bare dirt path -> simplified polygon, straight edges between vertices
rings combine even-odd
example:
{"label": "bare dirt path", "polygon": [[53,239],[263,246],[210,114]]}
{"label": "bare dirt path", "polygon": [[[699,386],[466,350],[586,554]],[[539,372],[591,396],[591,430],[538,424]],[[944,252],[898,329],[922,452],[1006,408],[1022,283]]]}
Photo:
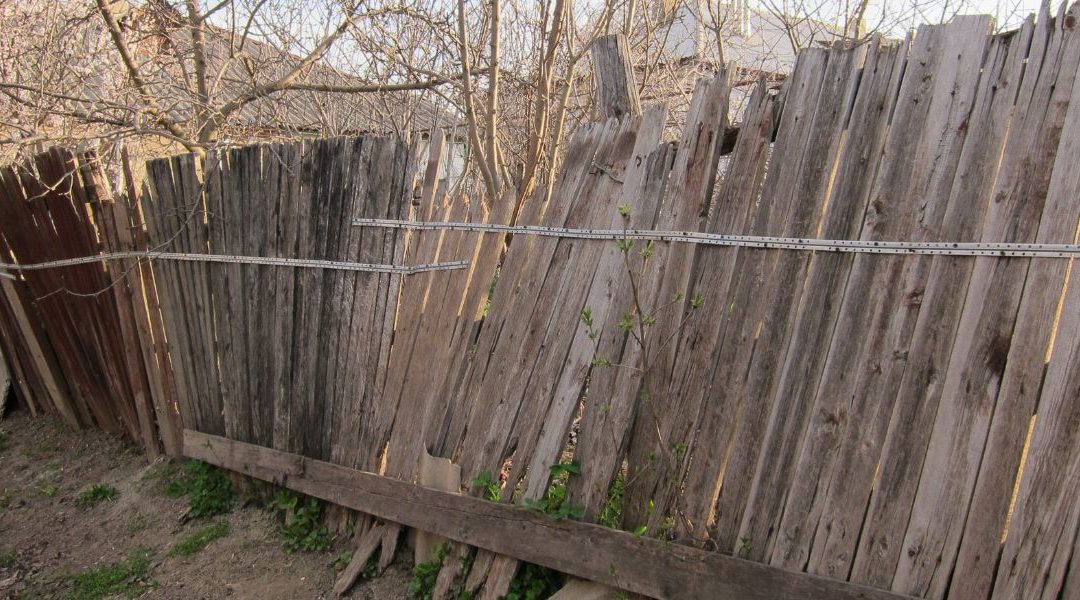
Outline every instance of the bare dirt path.
{"label": "bare dirt path", "polygon": [[[269,509],[239,504],[227,515],[180,523],[188,501],[169,497],[164,491],[179,475],[179,467],[165,460],[151,462],[123,440],[97,431],[70,432],[48,418],[33,419],[17,410],[0,420],[0,598],[60,598],[137,597],[158,599],[247,598],[262,600],[329,597],[339,563],[333,564],[348,546],[340,539],[329,552],[284,552],[277,519]],[[405,599],[410,576],[403,556],[380,577],[359,583],[348,598]],[[189,555],[177,555],[175,545],[210,527],[227,528],[228,533]],[[78,506],[79,495],[97,483],[113,487],[117,497],[91,506]],[[110,588],[114,595],[94,595]]]}

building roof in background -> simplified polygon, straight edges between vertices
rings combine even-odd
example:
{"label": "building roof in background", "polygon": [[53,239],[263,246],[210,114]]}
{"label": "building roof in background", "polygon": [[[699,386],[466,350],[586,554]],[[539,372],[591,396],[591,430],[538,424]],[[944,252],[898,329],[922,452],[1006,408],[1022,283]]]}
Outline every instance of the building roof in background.
{"label": "building roof in background", "polygon": [[[455,114],[442,109],[417,91],[366,93],[338,93],[287,89],[250,102],[232,115],[222,133],[238,140],[253,137],[300,134],[330,136],[431,130],[435,127],[450,127],[460,121]],[[145,79],[163,108],[178,122],[189,122],[198,103],[194,93],[192,39],[179,14],[171,7],[151,2],[133,9],[120,0],[113,5],[123,27],[137,30],[141,35],[129,35],[137,61],[143,65]],[[257,85],[275,81],[293,70],[304,58],[264,40],[238,35],[229,30],[211,26],[204,29],[209,91],[211,102],[219,105],[247,93]],[[96,62],[78,82],[81,96],[105,102],[128,86],[120,58],[108,42],[108,33],[98,20],[87,19],[84,34],[86,48],[105,48],[95,54]],[[299,83],[353,87],[371,84],[368,80],[343,72],[323,62],[316,62],[300,75]]]}
{"label": "building roof in background", "polygon": [[[233,126],[255,129],[328,135],[417,131],[453,125],[456,119],[417,92],[339,93],[298,90],[289,90],[269,95],[245,105],[234,119]],[[251,38],[242,39],[225,30],[210,27],[206,36],[206,52],[213,97],[227,99],[241,96],[257,85],[279,79],[293,70],[301,61],[303,57],[282,50],[267,42]],[[369,81],[343,72],[318,61],[301,74],[298,82],[317,85],[350,86],[369,85]],[[170,41],[183,51],[192,42],[184,30],[177,30],[170,35]]]}
{"label": "building roof in background", "polygon": [[[842,27],[809,18],[799,18],[750,7],[745,0],[738,0],[716,4],[716,0],[691,0],[680,4],[673,13],[668,27],[659,34],[667,53],[677,59],[703,58],[713,54],[708,44],[716,44],[705,34],[714,26],[712,14],[716,15],[723,34],[724,61],[735,61],[739,67],[769,74],[787,74],[793,69],[797,55],[796,43],[801,47],[831,43],[842,37]],[[708,11],[707,2],[713,3],[713,12]]]}

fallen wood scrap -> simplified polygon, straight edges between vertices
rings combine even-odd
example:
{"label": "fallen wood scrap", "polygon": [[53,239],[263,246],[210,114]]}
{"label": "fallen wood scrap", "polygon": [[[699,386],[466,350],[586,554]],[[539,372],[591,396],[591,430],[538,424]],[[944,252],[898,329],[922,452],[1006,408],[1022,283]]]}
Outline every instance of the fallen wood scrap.
{"label": "fallen wood scrap", "polygon": [[664,598],[706,598],[718,600],[793,599],[814,598],[877,600],[905,598],[901,595],[778,568],[577,521],[559,520],[526,508],[430,489],[390,478],[292,454],[185,429],[183,454],[224,468],[270,480],[295,491],[477,547],[635,593]]}

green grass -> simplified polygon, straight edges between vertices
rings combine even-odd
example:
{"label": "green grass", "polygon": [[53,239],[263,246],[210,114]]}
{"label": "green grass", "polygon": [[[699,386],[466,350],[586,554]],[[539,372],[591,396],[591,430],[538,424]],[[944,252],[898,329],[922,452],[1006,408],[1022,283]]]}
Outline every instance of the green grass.
{"label": "green grass", "polygon": [[124,560],[85,570],[81,573],[70,577],[70,593],[68,597],[72,600],[95,600],[114,597],[136,598],[157,585],[149,579],[151,568],[152,552],[148,549],[136,549]]}
{"label": "green grass", "polygon": [[38,487],[37,491],[39,495],[49,498],[52,498],[56,496],[59,490],[57,486],[51,483],[47,483]]}
{"label": "green grass", "polygon": [[179,542],[169,551],[168,556],[189,556],[202,550],[208,546],[214,540],[224,537],[229,534],[230,530],[229,524],[225,521],[220,521],[211,525],[205,527],[197,531]]}
{"label": "green grass", "polygon": [[15,566],[17,562],[17,556],[15,550],[4,550],[0,552],[0,568],[10,568]]}
{"label": "green grass", "polygon": [[95,506],[104,501],[113,501],[119,496],[119,492],[113,486],[106,484],[96,484],[82,491],[74,503],[79,507],[86,508]]}

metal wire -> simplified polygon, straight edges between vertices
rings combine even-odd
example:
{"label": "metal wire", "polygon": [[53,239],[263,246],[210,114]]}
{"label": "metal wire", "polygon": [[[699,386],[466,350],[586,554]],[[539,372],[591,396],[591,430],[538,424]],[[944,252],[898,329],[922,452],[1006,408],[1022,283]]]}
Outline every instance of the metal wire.
{"label": "metal wire", "polygon": [[469,265],[466,260],[405,266],[374,264],[324,260],[227,255],[175,253],[150,251],[127,251],[28,264],[0,262],[0,276],[12,277],[2,271],[29,271],[73,266],[111,260],[139,259],[248,264],[342,270],[347,271],[404,274],[461,269]]}
{"label": "metal wire", "polygon": [[537,226],[533,225],[515,226],[491,224],[449,222],[424,222],[384,219],[357,218],[352,221],[354,226],[378,227],[415,230],[439,230],[518,234],[565,238],[605,240],[645,240],[701,244],[708,245],[857,253],[888,254],[1049,258],[1080,258],[1080,245],[1074,244],[958,242],[915,242],[860,240],[825,240],[821,239],[719,234],[683,231],[662,231],[631,229],[580,229]]}

